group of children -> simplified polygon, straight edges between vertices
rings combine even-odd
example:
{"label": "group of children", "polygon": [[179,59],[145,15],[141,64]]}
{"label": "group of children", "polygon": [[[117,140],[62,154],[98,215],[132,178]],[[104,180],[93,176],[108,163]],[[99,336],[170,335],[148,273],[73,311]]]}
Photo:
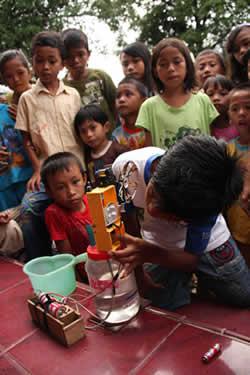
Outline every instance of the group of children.
{"label": "group of children", "polygon": [[[201,51],[194,64],[189,49],[181,40],[174,38],[163,39],[154,47],[152,58],[145,44],[136,42],[126,47],[119,55],[125,77],[116,87],[108,74],[101,70],[87,68],[90,54],[87,37],[81,30],[69,29],[61,33],[42,31],[34,36],[31,47],[32,67],[37,81],[31,86],[31,71],[26,58],[21,51],[5,51],[0,57],[0,72],[2,79],[13,92],[5,98],[8,104],[0,104],[0,108],[8,118],[2,121],[0,159],[1,200],[5,203],[0,214],[1,252],[6,253],[24,247],[27,254],[27,260],[40,256],[52,254],[54,243],[58,252],[71,252],[76,255],[86,250],[88,239],[85,227],[91,223],[85,193],[87,184],[91,189],[96,186],[96,170],[112,166],[118,181],[125,164],[133,160],[140,160],[136,167],[143,176],[138,179],[134,207],[143,208],[145,223],[140,222],[141,232],[132,232],[146,241],[137,248],[142,249],[152,242],[159,252],[164,246],[173,250],[170,256],[168,249],[165,254],[167,260],[162,263],[165,275],[166,267],[174,270],[175,277],[165,278],[171,282],[173,294],[187,293],[186,287],[179,290],[176,284],[189,284],[190,270],[201,270],[201,281],[206,279],[208,267],[203,255],[204,251],[211,253],[220,247],[225,252],[233,248],[236,259],[240,256],[229,240],[230,234],[219,212],[223,209],[233,236],[245,256],[250,250],[250,238],[249,217],[242,209],[240,199],[228,211],[228,206],[239,196],[240,189],[236,182],[235,158],[222,159],[220,168],[225,169],[225,178],[228,182],[213,181],[207,190],[218,190],[227,197],[230,189],[232,197],[224,204],[214,203],[214,210],[210,212],[207,207],[194,218],[176,210],[184,192],[178,190],[178,179],[183,173],[182,188],[190,189],[191,212],[194,208],[198,188],[205,191],[206,175],[203,182],[198,177],[196,189],[187,183],[182,170],[185,164],[192,163],[192,155],[186,153],[186,159],[177,158],[183,165],[178,173],[174,161],[168,162],[168,155],[172,156],[170,148],[187,136],[204,136],[191,139],[194,145],[193,154],[200,153],[201,162],[197,164],[197,171],[201,172],[201,166],[217,170],[215,162],[210,164],[211,152],[205,153],[197,144],[213,149],[219,160],[226,148],[219,143],[211,143],[210,135],[230,141],[227,146],[229,154],[239,153],[241,166],[248,150],[250,119],[250,87],[248,83],[246,54],[250,47],[250,24],[237,26],[230,34],[226,47],[230,64],[230,80],[225,77],[226,69],[222,56],[211,50]],[[134,236],[126,239],[128,248],[112,256],[132,264],[138,256],[137,266],[147,262],[158,264],[159,258],[149,250],[150,256],[135,255]],[[176,169],[176,175],[172,177],[175,185],[165,181],[164,188],[155,187],[150,178],[154,171],[151,167],[169,149],[165,156],[164,172]],[[194,241],[197,221],[204,230],[207,237],[207,243]],[[172,309],[188,302],[188,297],[164,304],[154,303]],[[147,202],[149,195],[151,201],[161,202],[163,206],[156,213]],[[135,219],[134,228],[138,228],[138,210],[131,209],[126,215]],[[157,283],[158,267],[148,267],[153,281]],[[64,65],[69,71],[63,81],[58,79],[58,74]],[[170,240],[163,239],[158,230],[165,225]],[[176,189],[171,204],[165,205],[165,197]],[[78,280],[85,279],[84,267],[78,266]],[[179,249],[184,250],[183,260],[174,259]],[[184,271],[186,281],[176,273],[176,269]],[[118,173],[116,166],[119,160],[124,161]],[[240,259],[240,263],[248,276],[244,261]],[[146,204],[144,200],[144,193],[147,185]],[[181,267],[186,261],[191,267]],[[161,218],[159,222],[150,219],[155,217]],[[146,280],[146,273],[141,272],[142,278]],[[238,217],[242,219],[243,225],[238,222]],[[161,289],[159,299],[163,301]],[[186,245],[183,238],[187,235]]]}

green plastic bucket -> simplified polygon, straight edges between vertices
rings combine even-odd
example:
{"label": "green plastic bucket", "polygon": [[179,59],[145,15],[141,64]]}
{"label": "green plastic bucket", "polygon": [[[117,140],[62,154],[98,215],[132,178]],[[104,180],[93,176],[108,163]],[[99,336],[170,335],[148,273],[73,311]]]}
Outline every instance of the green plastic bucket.
{"label": "green plastic bucket", "polygon": [[81,262],[85,262],[87,259],[87,254],[85,253],[79,255],[75,257],[70,254],[63,254],[52,256],[47,256],[33,259],[23,266],[23,272],[28,275],[35,293],[43,292],[48,293],[56,293],[64,296],[68,296],[70,294],[75,290],[76,286],[76,282],[74,269],[74,265]]}

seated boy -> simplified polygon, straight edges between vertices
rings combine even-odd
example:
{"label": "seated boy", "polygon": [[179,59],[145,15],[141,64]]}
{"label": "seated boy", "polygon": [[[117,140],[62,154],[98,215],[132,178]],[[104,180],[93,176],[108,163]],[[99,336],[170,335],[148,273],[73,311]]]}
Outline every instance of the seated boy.
{"label": "seated boy", "polygon": [[[55,241],[56,246],[60,253],[70,253],[74,255],[78,255],[85,252],[89,243],[86,226],[91,224],[87,198],[85,194],[86,176],[80,161],[76,156],[68,152],[62,152],[53,155],[46,159],[42,166],[41,173],[41,177],[47,192],[50,197],[54,199],[54,203],[49,206],[45,212],[45,222],[50,233],[51,239]],[[79,274],[78,280],[84,279],[86,276],[83,263],[80,263],[77,267]]]}
{"label": "seated boy", "polygon": [[242,189],[242,178],[235,158],[227,153],[226,142],[207,136],[189,136],[182,139],[165,154],[163,150],[153,147],[143,148],[120,155],[113,164],[113,172],[121,184],[120,194],[131,198],[135,206],[144,209],[144,216],[141,225],[141,233],[142,239],[126,234],[124,236],[125,249],[110,252],[113,258],[123,263],[128,263],[127,272],[144,264],[154,282],[159,287],[149,290],[144,296],[150,298],[155,306],[171,310],[190,303],[189,283],[193,270],[198,276],[200,286],[213,292],[221,301],[240,306],[250,306],[250,273],[240,252],[232,239],[223,217],[220,212],[226,207],[230,206],[240,193]]}

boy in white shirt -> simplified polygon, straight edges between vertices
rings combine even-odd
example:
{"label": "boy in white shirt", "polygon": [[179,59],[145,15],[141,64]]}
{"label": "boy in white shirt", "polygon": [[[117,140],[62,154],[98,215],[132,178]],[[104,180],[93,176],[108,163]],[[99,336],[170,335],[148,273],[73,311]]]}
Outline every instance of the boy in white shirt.
{"label": "boy in white shirt", "polygon": [[232,239],[221,212],[237,198],[242,189],[242,179],[234,157],[230,157],[227,152],[225,143],[208,136],[189,136],[184,138],[165,154],[163,150],[154,147],[144,148],[120,155],[113,164],[113,171],[121,186],[121,195],[125,191],[127,198],[130,194],[135,207],[144,208],[144,215],[141,224],[141,238],[124,234],[125,249],[112,252],[113,258],[123,263],[129,263],[127,272],[146,263],[145,268],[158,287],[147,291],[145,297],[150,298],[155,306],[171,310],[190,303],[189,283],[193,271],[198,275],[200,285],[216,294],[219,299],[227,303],[243,306],[250,306],[250,273],[240,252]]}

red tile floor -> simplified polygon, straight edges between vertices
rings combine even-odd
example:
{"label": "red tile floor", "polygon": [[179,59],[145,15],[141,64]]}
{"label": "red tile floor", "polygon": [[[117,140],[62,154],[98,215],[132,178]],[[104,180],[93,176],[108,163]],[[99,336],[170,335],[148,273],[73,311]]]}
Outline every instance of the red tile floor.
{"label": "red tile floor", "polygon": [[[61,375],[68,374],[113,375],[129,374],[148,375],[201,375],[205,374],[246,375],[250,374],[250,310],[231,308],[216,304],[212,301],[204,300],[194,296],[191,305],[180,309],[174,313],[164,311],[148,306],[142,309],[134,319],[117,330],[110,330],[99,327],[93,330],[86,330],[86,337],[74,344],[69,349],[63,346],[37,327],[32,321],[27,305],[27,299],[32,296],[32,289],[29,279],[22,271],[22,265],[15,261],[0,257],[0,304],[1,308],[0,331],[0,374],[12,375],[21,374],[46,374]],[[200,360],[202,356],[214,343],[220,343],[222,347],[221,353],[213,358],[209,363],[205,364]],[[77,292],[83,295],[89,295],[88,287],[78,283]],[[81,311],[85,321],[89,325],[88,316],[86,312]],[[89,309],[94,308],[90,303]]]}

